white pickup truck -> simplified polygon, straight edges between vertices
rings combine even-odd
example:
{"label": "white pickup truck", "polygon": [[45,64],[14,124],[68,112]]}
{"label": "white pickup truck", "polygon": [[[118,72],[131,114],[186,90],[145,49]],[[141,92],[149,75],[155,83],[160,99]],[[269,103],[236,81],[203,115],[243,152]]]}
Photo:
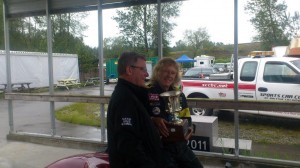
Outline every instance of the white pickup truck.
{"label": "white pickup truck", "polygon": [[[300,58],[294,57],[264,57],[262,58],[243,58],[238,60],[238,99],[251,100],[265,100],[300,101]],[[211,75],[211,79],[182,79],[182,89],[187,98],[198,98],[221,99],[234,99],[234,82],[231,73],[231,78],[226,80],[213,80]],[[208,116],[213,114],[213,109],[196,108],[192,108],[190,113],[197,115],[204,115]]]}

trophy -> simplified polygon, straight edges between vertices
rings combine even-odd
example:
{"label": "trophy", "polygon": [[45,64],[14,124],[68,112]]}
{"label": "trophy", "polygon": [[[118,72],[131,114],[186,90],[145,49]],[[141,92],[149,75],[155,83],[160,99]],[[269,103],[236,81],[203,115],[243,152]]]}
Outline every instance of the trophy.
{"label": "trophy", "polygon": [[165,103],[165,111],[171,115],[171,121],[167,124],[166,125],[169,131],[169,136],[167,137],[163,137],[163,140],[168,141],[183,141],[187,139],[185,137],[190,133],[188,130],[188,120],[186,119],[181,119],[177,117],[178,113],[182,110],[179,99],[181,92],[182,91],[168,91],[160,94],[160,95],[163,99]]}

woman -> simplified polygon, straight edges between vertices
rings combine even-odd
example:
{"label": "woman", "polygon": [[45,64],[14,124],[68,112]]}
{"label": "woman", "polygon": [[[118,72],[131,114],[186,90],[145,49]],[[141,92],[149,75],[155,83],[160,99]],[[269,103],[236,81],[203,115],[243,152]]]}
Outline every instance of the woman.
{"label": "woman", "polygon": [[[165,107],[165,103],[162,97],[158,96],[163,92],[180,90],[180,68],[173,58],[163,58],[156,64],[153,70],[152,76],[150,80],[148,97],[149,95],[149,106],[150,104],[149,115],[151,116],[152,120],[162,136],[166,138],[169,136],[169,131],[166,125],[172,118],[171,114],[166,112]],[[164,148],[170,155],[172,159],[166,162],[172,167],[185,168],[199,168],[203,167],[202,165],[191,149],[187,146],[187,142],[183,140],[174,142],[166,141],[162,137]],[[190,113],[185,96],[182,92],[180,95],[180,102],[182,109],[179,113],[178,117],[188,119],[191,127],[191,120]],[[191,135],[191,134],[186,138],[187,140]]]}

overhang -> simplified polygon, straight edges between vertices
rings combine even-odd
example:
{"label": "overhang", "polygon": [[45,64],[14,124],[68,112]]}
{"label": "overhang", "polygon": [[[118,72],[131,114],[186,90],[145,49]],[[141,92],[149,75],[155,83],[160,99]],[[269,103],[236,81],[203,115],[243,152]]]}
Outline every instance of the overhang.
{"label": "overhang", "polygon": [[[4,0],[4,4],[7,10],[6,17],[9,18],[21,17],[32,16],[46,15],[46,6],[47,0]],[[93,10],[97,10],[98,6],[99,0],[48,0],[50,9],[49,13],[52,14],[63,13],[76,12],[80,12]],[[102,0],[102,9],[107,9],[125,7],[133,6],[138,5],[153,4],[157,4],[158,0]],[[162,4],[163,3],[168,2],[182,1],[183,0],[160,0]]]}

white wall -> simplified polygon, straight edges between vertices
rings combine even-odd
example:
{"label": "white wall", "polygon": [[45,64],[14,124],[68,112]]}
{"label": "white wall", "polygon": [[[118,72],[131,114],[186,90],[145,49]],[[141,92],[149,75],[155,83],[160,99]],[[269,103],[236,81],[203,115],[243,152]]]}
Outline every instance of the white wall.
{"label": "white wall", "polygon": [[[49,86],[48,60],[48,56],[47,53],[33,52],[17,52],[11,51],[11,77],[12,83],[17,82],[31,82],[30,87],[42,87]],[[69,54],[53,53],[53,63],[54,83],[56,84],[59,79],[73,78],[79,80],[79,76],[78,57],[76,54]],[[0,51],[0,83],[6,83],[6,57],[5,51]]]}

